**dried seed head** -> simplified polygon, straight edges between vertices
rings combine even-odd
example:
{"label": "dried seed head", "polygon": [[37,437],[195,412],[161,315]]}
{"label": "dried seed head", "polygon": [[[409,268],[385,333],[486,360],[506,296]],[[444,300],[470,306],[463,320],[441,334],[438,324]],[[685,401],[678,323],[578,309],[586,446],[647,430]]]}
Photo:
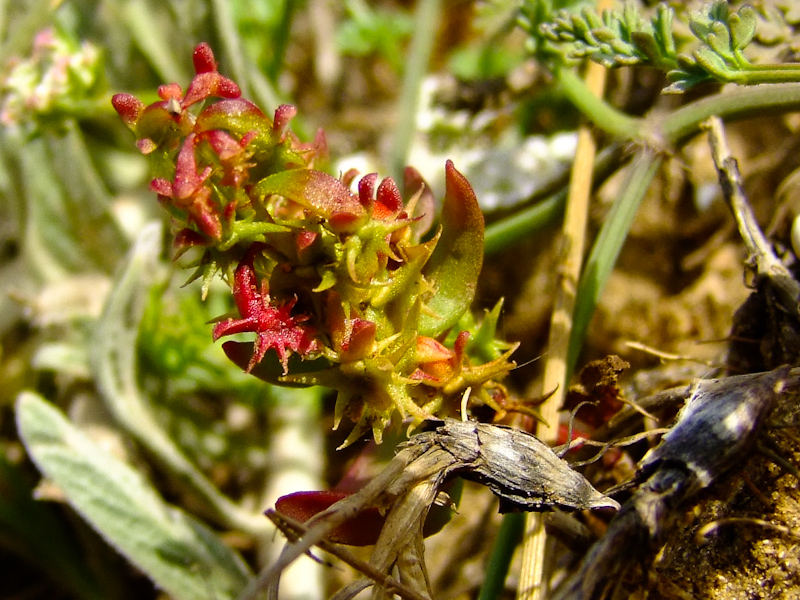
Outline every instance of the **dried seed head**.
{"label": "dried seed head", "polygon": [[464,478],[476,481],[489,487],[501,500],[501,513],[513,510],[532,511],[543,511],[556,507],[569,511],[597,508],[619,508],[619,504],[614,500],[598,492],[581,474],[574,470],[549,447],[534,436],[517,429],[478,423],[447,420],[444,426],[437,429],[437,443],[454,456],[458,465],[454,471]]}

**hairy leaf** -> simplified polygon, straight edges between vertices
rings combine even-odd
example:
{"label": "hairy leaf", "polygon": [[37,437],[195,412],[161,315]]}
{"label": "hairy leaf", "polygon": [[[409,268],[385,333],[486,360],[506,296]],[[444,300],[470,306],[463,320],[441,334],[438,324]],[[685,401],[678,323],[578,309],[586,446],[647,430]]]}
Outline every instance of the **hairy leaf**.
{"label": "hairy leaf", "polygon": [[[694,37],[681,37],[673,26],[676,9],[665,3],[660,3],[652,17],[646,18],[635,2],[627,2],[621,10],[604,11],[601,19],[594,9],[584,8],[578,12],[563,10],[550,14],[536,9],[543,0],[527,0],[523,4],[521,25],[528,30],[533,50],[562,62],[588,58],[609,68],[636,65],[654,67],[667,73],[671,83],[663,93],[680,93],[701,84],[716,81],[751,85],[770,82],[797,81],[797,75],[771,65],[753,66],[742,52],[756,35],[757,11],[746,4],[735,11],[723,0],[716,0],[692,12],[678,11],[678,19],[687,22]],[[537,21],[533,16],[547,16],[547,20]]]}
{"label": "hairy leaf", "polygon": [[116,549],[150,577],[156,585],[178,600],[222,600],[235,598],[247,583],[250,573],[240,557],[224,544],[217,535],[192,517],[165,502],[148,482],[128,465],[114,457],[71,424],[59,410],[34,393],[23,393],[17,403],[17,418],[19,433],[31,457],[42,472],[62,489],[70,505],[79,513]]}

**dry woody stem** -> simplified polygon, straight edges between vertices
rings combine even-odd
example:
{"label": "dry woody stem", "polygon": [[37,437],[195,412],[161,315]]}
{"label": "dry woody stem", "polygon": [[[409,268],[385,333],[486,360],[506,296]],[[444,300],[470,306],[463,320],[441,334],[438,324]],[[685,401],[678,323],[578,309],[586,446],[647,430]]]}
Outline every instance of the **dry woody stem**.
{"label": "dry woody stem", "polygon": [[[485,485],[499,498],[501,511],[542,511],[557,508],[568,511],[607,507],[618,508],[618,503],[595,490],[581,474],[574,470],[549,447],[534,436],[513,428],[447,419],[433,430],[413,436],[401,449],[385,470],[357,493],[338,502],[306,522],[301,531],[289,521],[281,520],[281,528],[289,534],[289,543],[275,564],[260,574],[240,600],[251,600],[265,587],[275,595],[281,571],[315,545],[327,544],[326,537],[335,529],[368,508],[375,507],[388,514],[369,562],[369,569],[360,571],[376,584],[374,592],[381,597],[387,585],[399,592],[389,574],[396,567],[400,584],[433,598],[424,562],[423,527],[426,517],[442,486],[450,477],[459,476]],[[349,598],[370,583],[362,581],[340,591],[336,598]]]}

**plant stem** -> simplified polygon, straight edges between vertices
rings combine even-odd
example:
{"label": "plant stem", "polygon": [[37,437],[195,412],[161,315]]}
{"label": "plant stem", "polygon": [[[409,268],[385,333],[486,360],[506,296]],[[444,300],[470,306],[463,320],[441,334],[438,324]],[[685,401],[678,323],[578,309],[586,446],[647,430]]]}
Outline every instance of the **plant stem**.
{"label": "plant stem", "polygon": [[488,255],[495,254],[531,236],[537,231],[552,223],[562,213],[568,190],[564,189],[549,197],[506,218],[487,226],[485,233],[484,254]]}
{"label": "plant stem", "polygon": [[[524,239],[530,238],[539,231],[549,226],[561,215],[567,195],[566,178],[563,183],[565,187],[548,195],[543,199],[487,226],[485,233],[484,251],[487,256],[501,252],[513,246]],[[596,185],[603,181],[618,168],[621,154],[620,145],[612,145],[603,149],[598,155],[593,166],[592,181]],[[538,197],[543,190],[534,193],[533,198]]]}
{"label": "plant stem", "polygon": [[515,549],[521,540],[525,517],[524,513],[509,513],[504,516],[498,534],[497,541],[488,562],[485,575],[478,598],[478,600],[494,600],[501,597],[511,561]]}
{"label": "plant stem", "polygon": [[800,110],[800,83],[783,83],[750,87],[737,87],[702,99],[678,109],[666,116],[648,117],[646,129],[650,134],[644,133],[644,139],[650,141],[661,140],[660,146],[673,146],[678,145],[689,137],[699,132],[702,123],[712,116],[718,116],[725,121],[739,120],[759,115],[775,114]]}
{"label": "plant stem", "polygon": [[749,68],[737,69],[726,72],[727,80],[742,85],[750,86],[764,84],[797,83],[800,79],[800,64],[794,63],[789,63],[785,64],[755,65],[750,65]]}
{"label": "plant stem", "polygon": [[622,139],[641,139],[643,135],[644,120],[630,116],[618,110],[596,95],[591,92],[586,83],[572,70],[564,67],[560,67],[555,70],[555,76],[560,89],[565,95],[581,112],[585,116],[600,129]]}
{"label": "plant stem", "polygon": [[800,83],[775,83],[767,85],[736,87],[691,103],[666,115],[658,114],[642,118],[631,117],[612,107],[606,102],[590,93],[585,84],[573,71],[560,67],[555,74],[560,87],[570,101],[598,128],[614,136],[624,140],[642,141],[658,149],[670,149],[681,144],[689,137],[699,132],[703,122],[712,116],[716,115],[727,121],[743,119],[758,115],[790,112],[800,110]]}

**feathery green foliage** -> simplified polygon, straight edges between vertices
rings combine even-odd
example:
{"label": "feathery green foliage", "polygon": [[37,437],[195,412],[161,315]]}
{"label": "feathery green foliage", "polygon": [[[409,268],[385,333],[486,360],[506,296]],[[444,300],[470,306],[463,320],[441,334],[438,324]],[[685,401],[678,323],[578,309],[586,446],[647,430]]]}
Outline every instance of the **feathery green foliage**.
{"label": "feathery green foliage", "polygon": [[[722,0],[707,4],[698,10],[680,11],[664,3],[658,4],[652,16],[647,17],[635,2],[626,2],[622,10],[605,11],[601,16],[593,8],[585,7],[578,12],[563,10],[555,12],[547,9],[547,3],[540,0],[527,0],[522,7],[521,24],[530,33],[532,49],[561,61],[588,58],[609,68],[628,66],[648,66],[664,71],[671,83],[664,91],[668,93],[681,93],[702,84],[716,82],[749,85],[796,81],[800,73],[796,65],[756,65],[744,55],[744,50],[754,39],[758,17],[756,9],[746,4],[735,10]],[[682,25],[688,25],[691,37],[679,34]]]}

